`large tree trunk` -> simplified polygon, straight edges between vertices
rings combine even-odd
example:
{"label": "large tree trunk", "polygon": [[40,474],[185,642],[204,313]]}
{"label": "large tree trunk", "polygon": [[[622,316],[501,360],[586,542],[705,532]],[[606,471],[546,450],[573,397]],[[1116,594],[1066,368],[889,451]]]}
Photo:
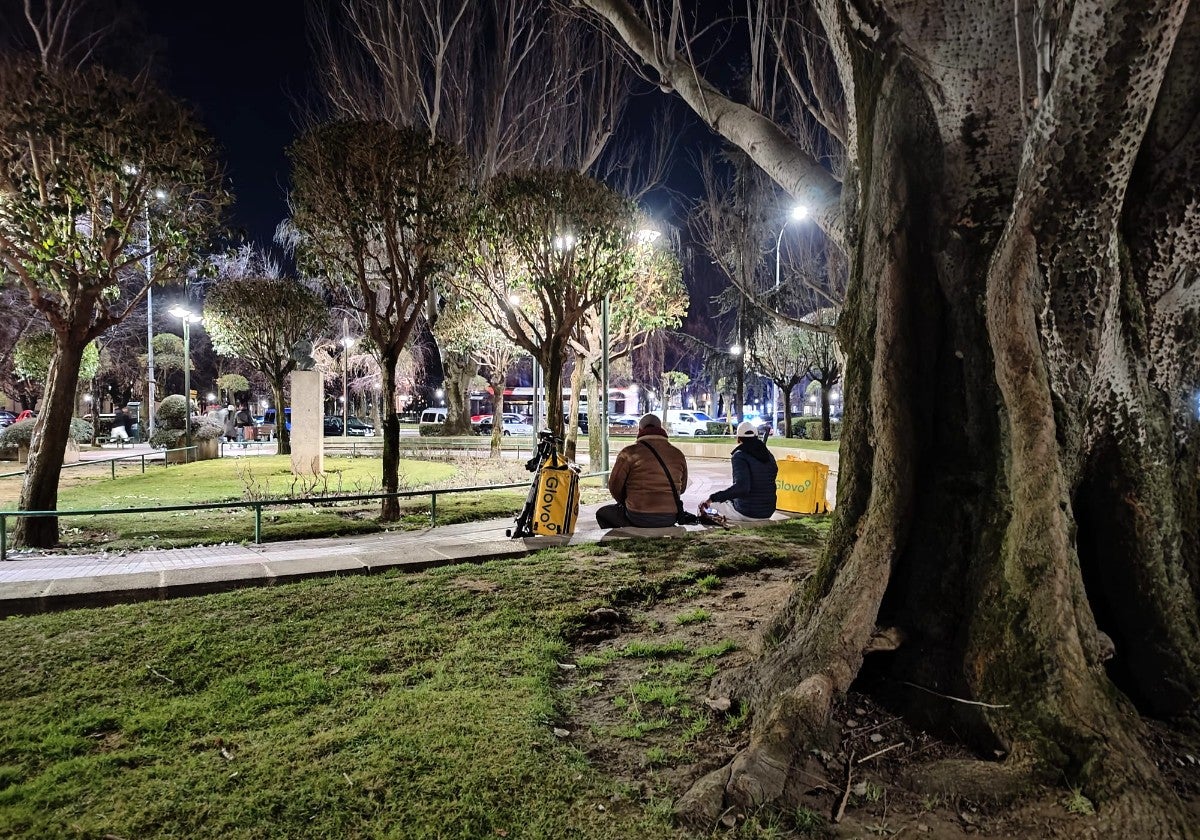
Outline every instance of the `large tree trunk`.
{"label": "large tree trunk", "polygon": [[504,371],[493,368],[493,375],[490,383],[493,393],[493,421],[490,448],[491,457],[498,458],[502,457],[503,414],[504,410],[504,394],[506,383],[506,376]]}
{"label": "large tree trunk", "polygon": [[[57,510],[58,479],[63,465],[74,409],[79,370],[84,350],[89,338],[77,339],[57,333],[55,339],[56,350],[48,375],[42,408],[35,422],[19,503],[20,510]],[[21,518],[17,520],[13,535],[14,545],[45,548],[58,543],[58,517]]]}
{"label": "large tree trunk", "polygon": [[272,379],[272,392],[274,403],[277,407],[276,412],[276,422],[275,433],[277,441],[277,454],[290,454],[290,432],[287,427],[287,419],[283,409],[286,404],[285,399],[283,377]]}
{"label": "large tree trunk", "polygon": [[[605,415],[603,408],[607,407],[608,394],[603,394],[603,388],[599,376],[591,375],[589,383],[589,398],[587,412],[589,431],[589,472],[605,471],[609,468],[607,464],[603,464],[603,449],[601,435],[609,435],[609,430],[605,422]],[[590,395],[602,395],[598,400]],[[592,366],[590,364],[586,366],[590,370]]]}
{"label": "large tree trunk", "polygon": [[444,387],[447,411],[447,416],[443,426],[443,433],[447,435],[468,435],[472,433],[470,408],[470,384],[477,371],[479,366],[469,353],[447,351],[443,353],[442,360],[444,375]]}
{"label": "large tree trunk", "polygon": [[[580,358],[576,356],[570,379],[570,387],[569,408],[567,412],[567,421],[564,454],[568,461],[575,461],[577,448],[578,428],[577,418],[579,414],[585,367]],[[589,404],[593,401],[589,398]]]}
{"label": "large tree trunk", "polygon": [[[744,679],[720,686],[754,710],[750,744],[728,765],[696,785],[676,806],[683,817],[705,823],[728,807],[787,802],[794,770],[827,723],[832,699],[856,680],[877,626],[901,626],[909,643],[871,660],[871,672],[987,704],[932,703],[928,694],[899,688],[893,700],[1042,780],[1078,785],[1098,803],[1111,836],[1184,837],[1190,833],[1179,804],[1140,745],[1140,722],[1128,697],[1153,715],[1181,714],[1200,693],[1196,432],[1165,372],[1181,367],[1169,352],[1194,361],[1194,345],[1162,328],[1164,297],[1195,293],[1178,272],[1178,258],[1123,194],[1185,3],[1076,3],[1071,37],[1045,104],[1026,138],[1013,112],[987,112],[995,90],[1018,90],[1015,69],[948,85],[938,75],[960,72],[951,65],[911,61],[904,49],[868,51],[856,31],[851,41],[859,167],[847,176],[853,280],[839,331],[847,356],[838,504],[827,552],[818,570],[765,634],[778,641]],[[1146,171],[1157,200],[1177,209],[1170,230],[1196,224],[1195,182]],[[941,28],[971,25],[1010,33],[1011,21],[1000,8],[989,15],[936,20]],[[903,21],[902,29],[918,43],[925,21]],[[1194,307],[1170,322],[1196,328]],[[1183,125],[1196,125],[1196,98]]]}
{"label": "large tree trunk", "polygon": [[[400,422],[396,407],[395,392],[398,354],[385,352],[381,356],[382,387],[385,398],[382,420],[383,432],[382,478],[384,493],[398,493],[399,483],[399,452]],[[400,508],[398,499],[390,497],[382,501],[380,518],[381,522],[394,522],[400,518]]]}
{"label": "large tree trunk", "polygon": [[562,375],[565,350],[565,341],[560,343],[550,340],[537,361],[542,365],[546,407],[547,427],[555,438],[561,440],[564,430],[564,413],[562,399]]}

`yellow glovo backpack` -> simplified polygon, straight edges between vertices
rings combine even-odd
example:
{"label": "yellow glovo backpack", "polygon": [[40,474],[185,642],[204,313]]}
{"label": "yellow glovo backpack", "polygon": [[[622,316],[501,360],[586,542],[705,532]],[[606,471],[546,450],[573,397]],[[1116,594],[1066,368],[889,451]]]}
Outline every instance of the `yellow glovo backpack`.
{"label": "yellow glovo backpack", "polygon": [[579,494],[579,478],[577,470],[556,453],[539,468],[535,481],[535,504],[530,528],[534,536],[560,536],[574,534],[580,505]]}
{"label": "yellow glovo backpack", "polygon": [[510,537],[545,536],[567,536],[574,533],[579,510],[579,467],[570,463],[561,455],[547,433],[541,432],[538,452],[525,467],[536,471],[526,503],[513,528],[506,532]]}

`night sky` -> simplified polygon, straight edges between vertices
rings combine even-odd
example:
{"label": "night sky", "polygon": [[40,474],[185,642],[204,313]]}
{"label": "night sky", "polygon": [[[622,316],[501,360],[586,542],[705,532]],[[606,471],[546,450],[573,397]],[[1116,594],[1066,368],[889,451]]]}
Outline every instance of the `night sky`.
{"label": "night sky", "polygon": [[167,89],[193,106],[218,143],[228,180],[236,200],[229,223],[259,245],[270,244],[276,226],[285,216],[288,167],[285,151],[296,135],[297,100],[304,99],[311,76],[302,0],[210,0],[200,3],[182,3],[159,0],[141,0],[148,27],[161,43],[157,71]]}
{"label": "night sky", "polygon": [[[228,220],[231,228],[259,246],[271,248],[276,225],[285,218],[289,165],[284,151],[297,135],[296,116],[310,92],[312,69],[302,0],[210,0],[204,3],[179,3],[166,0],[138,0],[156,53],[155,72],[166,89],[192,106],[216,140],[235,201]],[[635,125],[657,119],[662,102],[671,102],[683,135],[675,153],[679,156],[667,190],[659,189],[642,199],[643,209],[666,224],[681,225],[684,213],[679,196],[695,195],[700,190],[690,158],[700,148],[717,142],[683,104],[654,90],[635,97],[626,115]],[[687,266],[687,281],[694,291],[689,323],[709,318],[708,298],[724,286],[724,281],[713,275],[706,259]]]}

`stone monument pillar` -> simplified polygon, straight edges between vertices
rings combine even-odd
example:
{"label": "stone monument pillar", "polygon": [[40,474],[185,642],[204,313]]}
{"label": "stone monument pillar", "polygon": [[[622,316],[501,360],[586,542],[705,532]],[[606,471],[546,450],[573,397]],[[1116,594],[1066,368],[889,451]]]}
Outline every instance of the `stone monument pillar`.
{"label": "stone monument pillar", "polygon": [[[315,370],[296,370],[290,375],[291,389],[291,464],[293,473],[300,476],[319,477],[323,472],[323,385],[320,372]],[[279,422],[283,422],[282,412],[279,412]]]}

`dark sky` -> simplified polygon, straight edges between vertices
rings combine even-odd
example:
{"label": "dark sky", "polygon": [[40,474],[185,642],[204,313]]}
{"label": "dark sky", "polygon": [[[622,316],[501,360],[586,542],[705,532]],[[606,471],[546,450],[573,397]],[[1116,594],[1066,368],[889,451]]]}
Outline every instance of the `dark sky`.
{"label": "dark sky", "polygon": [[271,242],[276,224],[286,215],[285,199],[288,170],[285,150],[295,136],[296,99],[302,99],[311,77],[302,0],[206,0],[202,2],[177,2],[173,0],[141,0],[148,27],[161,42],[158,69],[168,91],[192,104],[217,142],[236,201],[230,222],[235,229],[244,229],[249,240],[264,245]]}

